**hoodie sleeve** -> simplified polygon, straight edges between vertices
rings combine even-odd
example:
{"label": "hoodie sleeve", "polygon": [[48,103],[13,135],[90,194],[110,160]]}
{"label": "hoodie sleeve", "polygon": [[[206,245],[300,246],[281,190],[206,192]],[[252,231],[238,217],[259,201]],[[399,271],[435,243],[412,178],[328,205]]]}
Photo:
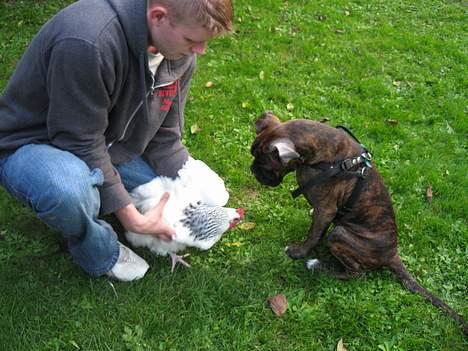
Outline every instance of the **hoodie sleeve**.
{"label": "hoodie sleeve", "polygon": [[85,162],[91,170],[97,168],[103,172],[104,182],[99,188],[101,199],[101,214],[111,213],[129,204],[131,200],[121,181],[118,173],[112,165],[107,149],[104,133],[108,125],[108,112],[114,74],[111,69],[107,69],[96,47],[90,43],[79,39],[67,39],[59,42],[51,49],[49,64],[47,68],[47,88],[50,101],[47,124],[49,137],[53,145],[74,154]]}
{"label": "hoodie sleeve", "polygon": [[144,156],[156,172],[158,174],[170,177],[176,177],[178,172],[187,160],[189,156],[189,152],[182,143],[182,137],[184,125],[184,110],[193,74],[195,70],[196,61],[194,56],[192,63],[180,79],[178,83],[178,93],[164,121],[156,134],[148,145],[145,151]]}

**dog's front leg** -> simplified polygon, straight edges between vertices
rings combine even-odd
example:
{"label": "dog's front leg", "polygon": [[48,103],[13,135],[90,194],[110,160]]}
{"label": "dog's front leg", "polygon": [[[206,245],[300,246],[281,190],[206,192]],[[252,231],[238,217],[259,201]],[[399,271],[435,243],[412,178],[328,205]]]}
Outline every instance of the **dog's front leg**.
{"label": "dog's front leg", "polygon": [[306,257],[314,247],[316,247],[320,240],[327,231],[328,228],[332,222],[336,214],[336,210],[334,211],[326,210],[323,208],[315,208],[313,214],[313,221],[310,226],[307,239],[303,242],[297,243],[292,244],[287,247],[286,252],[289,257],[293,259],[297,259]]}

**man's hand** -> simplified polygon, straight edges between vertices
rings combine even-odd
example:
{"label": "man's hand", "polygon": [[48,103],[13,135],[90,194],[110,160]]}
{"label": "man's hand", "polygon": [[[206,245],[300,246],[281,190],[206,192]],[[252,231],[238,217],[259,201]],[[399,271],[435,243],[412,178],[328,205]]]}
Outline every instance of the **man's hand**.
{"label": "man's hand", "polygon": [[169,198],[169,193],[164,193],[159,202],[155,207],[144,214],[144,215],[139,212],[133,204],[130,204],[119,210],[115,214],[125,229],[134,233],[152,235],[164,240],[171,240],[175,234],[175,230],[164,221],[163,216],[163,210]]}

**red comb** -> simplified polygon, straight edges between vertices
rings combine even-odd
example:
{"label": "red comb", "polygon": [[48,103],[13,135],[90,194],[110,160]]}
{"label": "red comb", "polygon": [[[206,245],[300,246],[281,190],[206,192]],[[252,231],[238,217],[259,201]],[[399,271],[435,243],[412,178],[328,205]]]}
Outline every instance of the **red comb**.
{"label": "red comb", "polygon": [[244,209],[242,208],[237,208],[236,211],[239,215],[240,217],[240,219],[244,219],[245,213]]}

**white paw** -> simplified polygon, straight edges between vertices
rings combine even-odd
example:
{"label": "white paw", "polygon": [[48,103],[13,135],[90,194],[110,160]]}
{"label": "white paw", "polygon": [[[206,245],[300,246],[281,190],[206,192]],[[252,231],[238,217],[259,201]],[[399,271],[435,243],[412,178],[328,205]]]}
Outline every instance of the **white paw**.
{"label": "white paw", "polygon": [[306,268],[309,270],[314,271],[319,267],[320,263],[321,262],[317,259],[311,259],[307,261],[306,262]]}

